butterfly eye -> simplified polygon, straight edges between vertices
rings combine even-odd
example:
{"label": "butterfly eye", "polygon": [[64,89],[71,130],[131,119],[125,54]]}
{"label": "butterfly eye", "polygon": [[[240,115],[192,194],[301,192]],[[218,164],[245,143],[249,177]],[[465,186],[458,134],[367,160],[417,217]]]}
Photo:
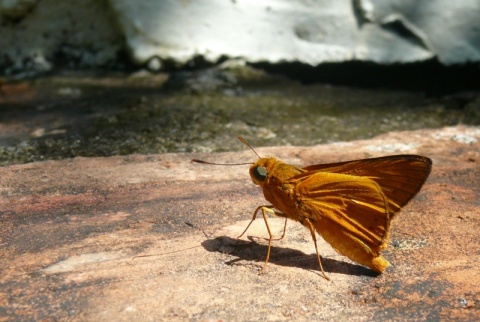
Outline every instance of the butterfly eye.
{"label": "butterfly eye", "polygon": [[266,181],[265,180],[267,176],[268,172],[266,168],[261,166],[257,166],[253,171],[253,174],[256,180],[260,182]]}

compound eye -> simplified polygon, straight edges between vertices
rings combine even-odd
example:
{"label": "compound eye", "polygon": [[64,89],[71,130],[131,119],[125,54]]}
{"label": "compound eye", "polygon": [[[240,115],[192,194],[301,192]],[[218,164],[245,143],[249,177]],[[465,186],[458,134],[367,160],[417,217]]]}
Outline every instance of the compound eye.
{"label": "compound eye", "polygon": [[254,176],[257,181],[261,182],[265,181],[267,176],[268,172],[266,168],[261,166],[258,166],[254,169],[253,174]]}

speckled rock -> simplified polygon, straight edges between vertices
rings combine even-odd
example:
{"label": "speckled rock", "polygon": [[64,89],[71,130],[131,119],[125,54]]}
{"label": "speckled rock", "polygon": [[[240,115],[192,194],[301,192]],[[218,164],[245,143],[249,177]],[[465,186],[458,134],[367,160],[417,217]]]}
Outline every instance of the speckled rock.
{"label": "speckled rock", "polygon": [[[16,165],[0,168],[0,320],[109,320],[114,321],[151,320],[357,320],[453,320],[474,321],[480,319],[480,239],[478,233],[480,229],[480,128],[459,126],[438,129],[388,133],[368,140],[303,147],[282,147],[260,148],[256,151],[263,156],[272,155],[294,164],[305,165],[401,153],[414,153],[429,156],[434,162],[432,174],[422,190],[392,223],[391,240],[385,256],[393,265],[379,276],[339,255],[320,238],[319,246],[325,269],[333,281],[328,282],[318,274],[314,246],[307,230],[297,223],[288,223],[286,238],[274,243],[270,261],[264,274],[258,274],[266,253],[265,228],[262,220],[258,220],[241,241],[236,239],[246,226],[255,207],[265,203],[259,191],[250,180],[246,166],[213,166],[190,163],[192,157],[219,162],[252,161],[257,157],[250,151],[209,154],[182,154],[138,155],[101,158],[81,158]],[[272,219],[273,230],[278,233],[283,229],[283,220]]]}

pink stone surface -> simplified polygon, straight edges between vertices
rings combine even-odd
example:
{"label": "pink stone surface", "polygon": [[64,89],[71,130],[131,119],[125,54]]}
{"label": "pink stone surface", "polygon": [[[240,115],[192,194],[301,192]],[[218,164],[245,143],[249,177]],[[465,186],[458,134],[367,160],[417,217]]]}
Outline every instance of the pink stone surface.
{"label": "pink stone surface", "polygon": [[[266,229],[259,219],[241,240],[236,239],[246,226],[255,207],[266,203],[248,175],[248,166],[216,166],[191,163],[192,157],[217,162],[255,161],[256,156],[249,150],[235,153],[139,155],[41,162],[0,168],[0,320],[102,320],[117,321],[150,320],[339,320],[480,320],[480,127],[457,126],[439,129],[390,133],[368,140],[304,147],[282,147],[260,148],[256,151],[263,156],[273,156],[296,165],[308,165],[395,154],[421,154],[433,159],[433,172],[420,193],[395,219],[391,228],[391,242],[384,255],[393,265],[379,276],[338,254],[319,237],[319,246],[325,269],[333,281],[328,282],[318,274],[314,245],[307,230],[298,223],[288,222],[286,238],[274,243],[270,261],[264,274],[258,274],[266,254]],[[281,233],[283,225],[282,219],[270,219],[274,232]],[[253,146],[255,138],[246,138]]]}

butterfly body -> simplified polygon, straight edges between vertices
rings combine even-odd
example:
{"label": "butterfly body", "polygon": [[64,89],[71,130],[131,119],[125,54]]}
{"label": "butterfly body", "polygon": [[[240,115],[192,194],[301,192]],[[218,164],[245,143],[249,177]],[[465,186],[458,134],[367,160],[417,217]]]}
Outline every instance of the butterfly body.
{"label": "butterfly body", "polygon": [[[383,272],[390,264],[380,253],[387,245],[390,223],[396,213],[418,192],[431,171],[431,160],[425,157],[414,155],[399,155],[384,157],[317,165],[301,168],[287,164],[274,158],[261,158],[249,168],[252,181],[261,187],[265,198],[272,205],[265,207],[277,209],[274,214],[299,222],[310,229],[316,246],[315,231],[320,235],[339,253],[379,273]],[[318,255],[319,264],[322,270],[321,261]]]}

